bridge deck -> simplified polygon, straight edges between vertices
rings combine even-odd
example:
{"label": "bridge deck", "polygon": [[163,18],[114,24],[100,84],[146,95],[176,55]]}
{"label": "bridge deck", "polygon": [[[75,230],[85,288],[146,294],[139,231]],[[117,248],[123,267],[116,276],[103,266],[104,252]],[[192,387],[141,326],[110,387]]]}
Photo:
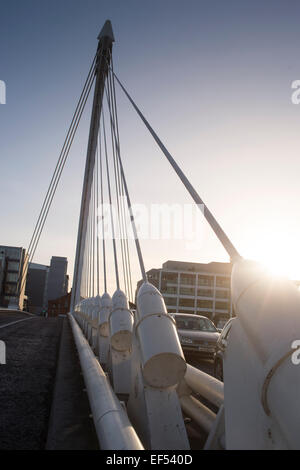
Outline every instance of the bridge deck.
{"label": "bridge deck", "polygon": [[23,312],[3,310],[0,310],[0,326],[4,324],[6,324],[12,321],[16,321],[22,319],[30,318],[31,317],[27,314]]}
{"label": "bridge deck", "polygon": [[[64,346],[60,348],[61,333],[67,329],[63,325],[66,319],[37,317],[7,327],[0,330],[0,339],[6,342],[6,365],[0,365],[0,395],[1,409],[0,432],[0,449],[44,449],[46,445],[50,448],[72,448],[72,437],[78,448],[93,448],[94,442],[91,436],[93,432],[92,420],[88,418],[89,411],[87,399],[84,393],[78,360],[70,369],[70,358],[66,352],[75,354],[75,348],[72,344],[71,337],[67,338],[64,332]],[[67,394],[73,410],[73,419],[72,423],[66,421],[66,416],[60,412],[60,406],[57,394],[64,399],[65,406]],[[5,323],[19,319],[21,314],[17,313],[5,318]],[[60,434],[57,440],[53,440],[53,430]],[[74,374],[75,378],[72,382],[66,377]],[[78,438],[80,434],[84,434],[83,442]],[[65,439],[65,446],[60,443],[61,439]],[[62,369],[60,362],[65,362]]]}

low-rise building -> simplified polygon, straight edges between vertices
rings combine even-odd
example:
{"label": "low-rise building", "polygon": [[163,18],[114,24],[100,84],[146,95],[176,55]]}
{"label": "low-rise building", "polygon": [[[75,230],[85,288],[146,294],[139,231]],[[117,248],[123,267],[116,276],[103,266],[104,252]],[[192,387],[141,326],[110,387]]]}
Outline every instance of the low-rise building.
{"label": "low-rise building", "polygon": [[[206,316],[211,319],[216,323],[226,320],[232,316],[233,312],[230,291],[230,284],[232,264],[228,263],[213,262],[209,263],[194,263],[178,261],[166,261],[160,269],[152,269],[147,272],[148,280],[157,287],[162,294],[164,298],[168,312],[192,313]],[[138,286],[143,281],[139,281]]]}
{"label": "low-rise building", "polygon": [[59,315],[64,315],[70,312],[71,294],[71,290],[70,292],[63,296],[59,298],[51,300],[48,301],[48,317],[55,317]]}

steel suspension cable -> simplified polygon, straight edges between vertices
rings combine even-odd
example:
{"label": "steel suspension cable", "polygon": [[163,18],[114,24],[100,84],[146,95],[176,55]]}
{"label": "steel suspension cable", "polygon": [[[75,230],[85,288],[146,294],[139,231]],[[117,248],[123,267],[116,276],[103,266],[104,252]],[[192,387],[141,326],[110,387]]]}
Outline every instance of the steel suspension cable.
{"label": "steel suspension cable", "polygon": [[[132,301],[133,301],[132,281],[130,259],[129,253],[128,236],[125,204],[124,185],[122,179],[120,167],[118,159],[117,158],[118,175],[120,190],[121,207],[122,215],[123,231],[125,238],[125,261],[127,273],[129,288]],[[115,86],[113,73],[113,59],[111,54],[111,70],[109,70],[109,76],[111,84],[112,94],[112,105],[116,132],[117,144],[120,150],[120,141],[119,132],[118,117],[116,95]],[[117,147],[116,150],[117,153]]]}
{"label": "steel suspension cable", "polygon": [[[120,192],[119,187],[119,183],[117,171],[116,158],[116,152],[114,135],[112,127],[110,125],[111,133],[112,151],[113,157],[114,177],[115,181],[116,197],[117,204],[118,220],[118,225],[120,237],[121,255],[124,281],[125,291],[127,297],[129,296],[128,285],[126,273],[125,261],[124,246],[124,242],[123,227],[121,217],[122,217],[121,212],[119,196]],[[111,93],[110,78],[109,73],[107,83],[107,88],[105,88],[106,95],[111,101]]]}
{"label": "steel suspension cable", "polygon": [[103,113],[102,118],[103,126],[103,130],[104,146],[105,150],[106,170],[107,176],[108,192],[109,198],[110,212],[111,222],[112,236],[113,248],[114,256],[115,272],[117,289],[119,290],[120,288],[119,276],[118,265],[117,254],[114,224],[113,216],[112,199],[111,191],[110,176],[108,158],[107,145],[105,128],[104,115],[104,111]]}
{"label": "steel suspension cable", "polygon": [[[113,75],[135,110],[142,120],[156,142],[164,154],[195,202],[200,209],[204,208],[203,212],[204,216],[219,240],[229,255],[232,260],[240,259],[241,257],[237,250],[212,214],[183,172],[166,148],[142,113],[129,94],[115,73],[112,71]],[[110,65],[108,69],[112,70]]]}
{"label": "steel suspension cable", "polygon": [[[87,244],[87,248],[88,266],[87,274],[88,282],[88,297],[91,297],[91,217],[89,217],[88,222],[88,227]],[[91,205],[91,200],[89,206],[90,207]]]}
{"label": "steel suspension cable", "polygon": [[[113,158],[115,178],[116,193],[117,197],[118,216],[120,236],[120,241],[122,257],[122,262],[125,290],[128,297],[129,297],[129,283],[127,269],[125,249],[126,249],[124,241],[125,237],[124,231],[123,216],[120,198],[121,193],[120,186],[119,167],[117,162],[116,151],[116,144],[113,130],[111,125],[111,134],[113,150]],[[111,104],[113,99],[112,94],[111,78],[111,74],[109,72],[107,81],[108,85],[106,92],[107,99],[109,99]],[[114,124],[116,126],[115,119],[114,110],[112,105],[112,116]]]}
{"label": "steel suspension cable", "polygon": [[[32,261],[34,257],[41,235],[45,224],[47,219],[48,214],[58,186],[62,172],[64,168],[69,152],[75,136],[76,131],[78,127],[84,108],[86,102],[88,97],[87,94],[85,102],[82,109],[75,127],[74,132],[70,139],[68,147],[64,155],[64,160],[63,160],[57,177],[46,206],[41,220],[39,229],[36,235],[33,249],[32,250],[27,264],[29,265]],[[24,270],[24,275],[21,289],[22,291],[26,278],[26,274]],[[90,92],[91,86],[89,90]],[[92,81],[91,84],[92,87]]]}
{"label": "steel suspension cable", "polygon": [[82,104],[84,101],[86,91],[89,87],[89,83],[95,68],[96,55],[95,55],[87,77],[82,91],[79,99],[70,125],[61,151],[53,174],[45,197],[38,218],[32,237],[30,241],[29,246],[27,251],[30,252],[31,249],[34,242],[34,237],[39,225],[40,221],[42,215],[50,193],[61,165],[66,147],[67,147],[70,137],[72,134],[78,115],[79,115]]}
{"label": "steel suspension cable", "polygon": [[57,163],[53,174],[37,221],[28,248],[28,256],[26,266],[23,272],[23,275],[18,278],[19,292],[23,289],[26,278],[27,268],[32,261],[43,229],[56,191],[64,167],[76,132],[88,98],[94,79],[93,73],[95,68],[95,64],[96,56],[95,56],[89,72],[77,105],[70,125]]}
{"label": "steel suspension cable", "polygon": [[[122,179],[124,186],[125,193],[127,201],[128,211],[129,211],[132,228],[134,236],[137,253],[142,277],[144,282],[147,282],[147,277],[144,264],[142,253],[139,240],[135,223],[134,215],[132,210],[132,206],[128,189],[121,157],[119,147],[117,143],[117,154],[121,172]],[[109,100],[107,99],[108,106],[110,117],[111,124],[113,128],[114,135],[116,141],[116,132],[113,121],[112,117],[112,113]]]}
{"label": "steel suspension cable", "polygon": [[101,217],[102,235],[102,245],[103,263],[104,285],[104,291],[106,294],[107,290],[107,283],[106,262],[106,256],[104,228],[104,222],[103,207],[104,201],[103,180],[103,176],[102,157],[101,136],[101,126],[99,129],[98,141],[99,155],[100,182],[100,186],[101,204],[101,213],[102,219]]}
{"label": "steel suspension cable", "polygon": [[93,298],[95,295],[95,171],[93,176],[92,191],[92,292]]}
{"label": "steel suspension cable", "polygon": [[99,261],[100,263],[99,256],[99,220],[98,216],[99,200],[99,149],[97,144],[96,155],[96,202],[95,200],[96,208],[96,249],[97,255],[96,253],[97,267],[97,294],[99,297],[100,293],[100,268]]}

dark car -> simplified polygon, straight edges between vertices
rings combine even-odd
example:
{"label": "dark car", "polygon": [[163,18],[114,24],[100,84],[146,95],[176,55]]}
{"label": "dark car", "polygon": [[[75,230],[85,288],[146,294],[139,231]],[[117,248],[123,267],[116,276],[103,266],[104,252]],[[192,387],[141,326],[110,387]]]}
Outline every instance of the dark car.
{"label": "dark car", "polygon": [[179,338],[184,353],[192,353],[202,357],[213,358],[217,340],[219,339],[220,334],[212,321],[206,317],[194,314],[172,313],[171,315],[175,320]]}
{"label": "dark car", "polygon": [[219,380],[223,381],[223,355],[225,350],[227,346],[228,340],[229,335],[234,318],[230,318],[227,322],[222,330],[222,331],[216,344],[216,347],[214,357],[214,376]]}

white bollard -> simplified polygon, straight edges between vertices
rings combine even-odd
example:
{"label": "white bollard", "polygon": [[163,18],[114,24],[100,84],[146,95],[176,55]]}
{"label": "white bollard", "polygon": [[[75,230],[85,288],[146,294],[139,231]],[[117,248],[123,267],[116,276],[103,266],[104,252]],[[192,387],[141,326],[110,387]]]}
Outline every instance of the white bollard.
{"label": "white bollard", "polygon": [[82,321],[82,329],[85,336],[86,336],[87,328],[87,320],[86,307],[86,303],[87,299],[83,299],[81,302]]}
{"label": "white bollard", "polygon": [[92,334],[91,335],[91,346],[96,355],[98,354],[98,331],[99,319],[101,304],[101,298],[98,294],[94,299],[91,315]]}
{"label": "white bollard", "polygon": [[137,322],[136,329],[139,340],[144,378],[149,385],[159,388],[166,388],[178,384],[184,377],[186,370],[186,364],[178,336],[175,322],[167,312],[163,298],[159,291],[151,283],[144,283],[139,290],[137,298]]}
{"label": "white bollard", "polygon": [[101,298],[100,306],[99,323],[98,340],[98,344],[99,360],[103,367],[105,367],[107,363],[108,359],[109,339],[109,325],[108,321],[112,308],[112,301],[110,296],[108,293],[104,293]]}
{"label": "white bollard", "polygon": [[157,450],[178,449],[189,449],[189,444],[180,404],[176,389],[176,385],[183,379],[186,369],[186,365],[174,321],[171,316],[167,313],[164,301],[159,291],[152,284],[144,283],[139,290],[137,298],[137,309],[134,327],[131,379],[131,390],[127,408],[130,419],[147,449]]}
{"label": "white bollard", "polygon": [[121,290],[117,290],[114,294],[112,298],[112,310],[110,314],[109,322],[110,330],[110,338],[111,346],[117,351],[123,352],[130,350],[132,343],[133,316],[130,310],[127,298],[125,294]]}
{"label": "white bollard", "polygon": [[92,312],[95,305],[94,303],[95,299],[94,297],[90,297],[92,298],[88,298],[86,303],[87,305],[87,339],[89,343],[90,344],[91,344],[92,334]]}
{"label": "white bollard", "polygon": [[109,317],[110,340],[109,359],[109,372],[112,380],[115,393],[122,394],[129,394],[130,388],[130,365],[132,341],[133,317],[129,307],[127,297],[121,290],[117,290],[112,297],[112,310]]}

